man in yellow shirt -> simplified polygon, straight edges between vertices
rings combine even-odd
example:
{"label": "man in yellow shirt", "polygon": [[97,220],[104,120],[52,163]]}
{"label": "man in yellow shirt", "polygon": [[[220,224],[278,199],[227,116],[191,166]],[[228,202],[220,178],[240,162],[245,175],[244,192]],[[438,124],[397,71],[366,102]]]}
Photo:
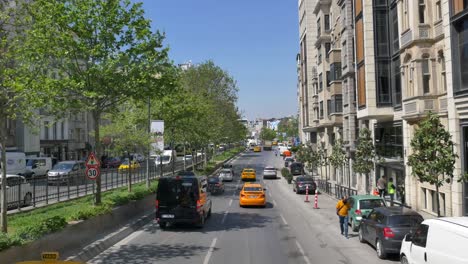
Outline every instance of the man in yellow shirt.
{"label": "man in yellow shirt", "polygon": [[340,227],[341,233],[341,235],[344,235],[348,240],[348,212],[350,208],[350,205],[347,196],[343,196],[341,200],[340,199],[336,205],[336,211],[339,218]]}

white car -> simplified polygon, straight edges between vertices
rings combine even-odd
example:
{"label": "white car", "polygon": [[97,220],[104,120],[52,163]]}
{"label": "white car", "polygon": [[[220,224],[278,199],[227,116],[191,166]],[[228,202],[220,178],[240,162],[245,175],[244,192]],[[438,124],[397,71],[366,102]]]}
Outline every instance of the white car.
{"label": "white car", "polygon": [[186,155],[182,158],[187,161],[191,161],[193,159],[193,155]]}
{"label": "white car", "polygon": [[269,166],[268,166],[264,168],[263,173],[263,178],[266,179],[276,179],[277,177],[277,172],[276,168]]}
{"label": "white car", "polygon": [[[7,192],[6,196],[7,198],[7,208],[14,208],[20,206],[28,206],[32,204],[32,189],[30,185],[23,176],[15,175],[8,175],[7,173],[6,177],[7,185],[6,184]],[[1,180],[0,183],[1,186]]]}
{"label": "white car", "polygon": [[416,231],[412,234],[407,234],[402,242],[400,253],[401,264],[457,264],[468,263],[468,253],[467,249],[468,241],[468,217],[444,217],[435,219],[428,219],[422,222]]}
{"label": "white car", "polygon": [[222,169],[219,174],[219,178],[223,181],[233,181],[233,174],[232,169],[224,168],[226,169]]}

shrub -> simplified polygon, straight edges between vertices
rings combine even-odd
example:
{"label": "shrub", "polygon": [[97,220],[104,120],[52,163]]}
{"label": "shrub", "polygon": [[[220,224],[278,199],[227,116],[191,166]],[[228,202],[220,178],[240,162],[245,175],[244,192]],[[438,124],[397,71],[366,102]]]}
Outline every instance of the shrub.
{"label": "shrub", "polygon": [[282,168],[281,171],[282,176],[286,178],[289,177],[287,176],[291,174],[290,173],[289,169],[285,168]]}

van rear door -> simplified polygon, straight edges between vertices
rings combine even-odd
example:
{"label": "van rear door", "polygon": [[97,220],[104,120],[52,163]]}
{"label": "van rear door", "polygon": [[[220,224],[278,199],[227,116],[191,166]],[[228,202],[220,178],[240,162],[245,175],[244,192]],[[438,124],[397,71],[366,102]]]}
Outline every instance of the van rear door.
{"label": "van rear door", "polygon": [[193,178],[169,178],[167,179],[160,179],[157,194],[158,206],[159,204],[158,215],[159,218],[176,219],[193,219],[197,214],[197,200],[199,199],[198,184],[197,180]]}

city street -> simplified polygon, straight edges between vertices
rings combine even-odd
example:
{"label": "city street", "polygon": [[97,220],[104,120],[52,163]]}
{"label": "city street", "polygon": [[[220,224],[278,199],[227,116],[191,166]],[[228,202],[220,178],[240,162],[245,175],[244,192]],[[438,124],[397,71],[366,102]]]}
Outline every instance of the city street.
{"label": "city street", "polygon": [[[148,224],[93,259],[87,263],[253,263],[395,263],[399,261],[397,255],[388,260],[380,260],[371,246],[359,243],[357,233],[350,232],[349,240],[340,235],[338,223],[335,213],[335,200],[325,195],[319,195],[319,209],[313,209],[313,196],[309,197],[312,203],[304,203],[305,195],[296,195],[284,179],[270,180],[262,180],[263,166],[272,165],[281,170],[283,164],[282,157],[276,157],[272,151],[258,153],[244,153],[233,162],[236,177],[232,183],[227,183],[225,193],[218,196],[212,196],[213,204],[213,214],[202,230],[188,226],[178,226],[162,231],[154,221]],[[238,185],[243,184],[239,180],[240,170],[245,167],[254,167],[257,172],[257,180],[266,184],[268,204],[266,208],[240,208],[238,204]]]}

